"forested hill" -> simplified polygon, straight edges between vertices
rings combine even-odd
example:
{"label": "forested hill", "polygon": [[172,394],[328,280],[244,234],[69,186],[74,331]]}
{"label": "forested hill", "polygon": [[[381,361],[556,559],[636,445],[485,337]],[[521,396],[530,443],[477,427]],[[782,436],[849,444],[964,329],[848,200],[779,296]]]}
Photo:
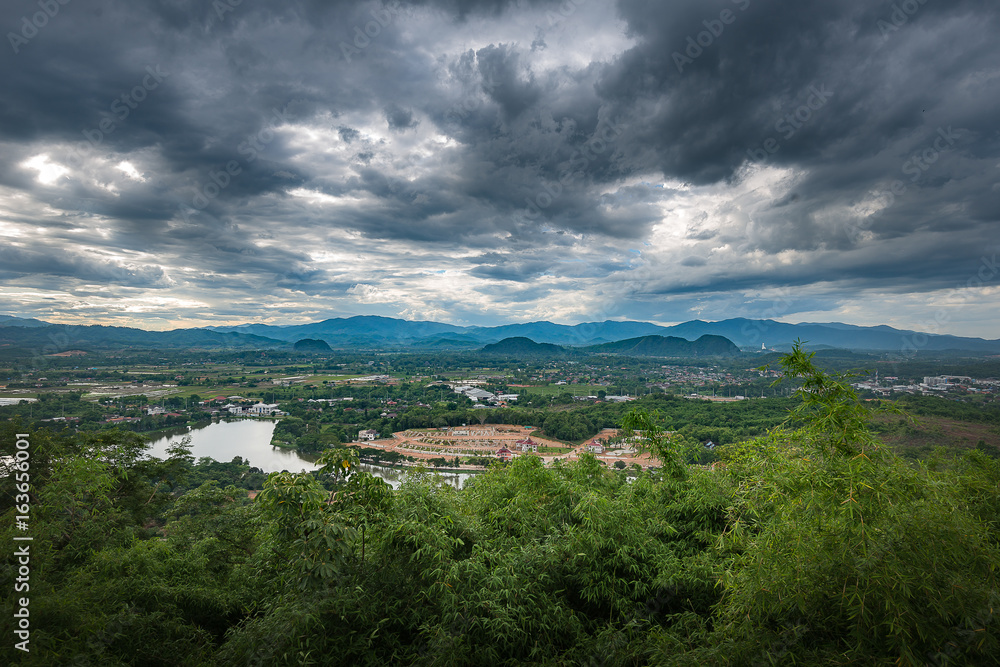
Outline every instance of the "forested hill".
{"label": "forested hill", "polygon": [[253,334],[233,332],[217,332],[204,329],[180,329],[169,331],[147,331],[135,328],[97,325],[47,325],[43,326],[0,326],[0,347],[27,350],[43,350],[44,354],[72,349],[92,350],[103,349],[141,348],[146,349],[165,348],[273,349],[290,347],[288,343]]}
{"label": "forested hill", "polygon": [[538,343],[526,337],[510,337],[495,343],[484,346],[480,352],[491,355],[522,356],[542,356],[563,355],[567,354],[567,350],[560,346],[547,343]]}
{"label": "forested hill", "polygon": [[324,340],[318,339],[311,339],[308,338],[295,341],[293,348],[295,351],[306,352],[331,352],[332,350],[330,346]]}
{"label": "forested hill", "polygon": [[[527,451],[508,462],[496,461],[458,489],[422,468],[412,468],[396,490],[361,466],[360,449],[318,447],[320,471],[263,473],[236,457],[229,463],[195,458],[188,443],[177,442],[166,459],[147,456],[144,436],[117,430],[85,432],[0,421],[0,540],[11,546],[0,586],[16,595],[0,619],[0,634],[10,639],[0,664],[146,666],[448,665],[457,667],[541,665],[651,665],[725,667],[748,665],[998,665],[1000,591],[995,564],[1000,563],[1000,462],[982,448],[920,466],[895,454],[866,426],[886,407],[862,399],[842,380],[818,370],[800,346],[781,360],[785,379],[826,390],[796,392],[792,424],[768,435],[716,447],[717,467],[687,463],[703,446],[685,433],[676,410],[648,412],[654,401],[700,411],[709,405],[666,396],[633,405],[617,422],[659,465],[630,473],[586,453],[550,466]],[[546,435],[584,436],[594,429],[561,410],[545,420]],[[318,436],[305,424],[285,419],[281,435]],[[770,399],[726,406],[729,415],[758,403],[768,411],[788,406]],[[881,420],[907,429],[907,420],[893,413]]]}
{"label": "forested hill", "polygon": [[650,335],[588,347],[586,351],[599,354],[610,353],[634,356],[689,357],[700,356],[733,356],[741,354],[739,348],[730,340],[722,336],[706,334],[693,341],[671,336]]}

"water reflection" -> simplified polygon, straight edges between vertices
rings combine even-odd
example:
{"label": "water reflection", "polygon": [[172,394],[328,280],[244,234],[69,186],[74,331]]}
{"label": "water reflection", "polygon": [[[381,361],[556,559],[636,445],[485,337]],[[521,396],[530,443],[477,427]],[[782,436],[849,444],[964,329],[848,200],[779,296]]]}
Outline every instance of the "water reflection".
{"label": "water reflection", "polygon": [[[208,457],[221,462],[228,462],[238,455],[264,472],[287,471],[295,472],[316,470],[315,455],[300,455],[297,450],[273,447],[270,443],[275,424],[271,421],[245,419],[241,420],[214,422],[190,427],[181,427],[160,432],[150,444],[147,454],[159,458],[166,458],[168,445],[172,442],[178,442],[185,436],[191,436],[191,453],[195,458]],[[360,468],[382,478],[394,488],[399,488],[408,470],[363,463]],[[458,488],[475,473],[458,473],[442,472],[438,474],[449,484]]]}
{"label": "water reflection", "polygon": [[166,450],[170,442],[178,442],[185,436],[191,436],[191,453],[195,458],[208,457],[221,462],[228,462],[238,455],[255,467],[267,472],[281,471],[285,470],[294,472],[319,469],[315,463],[299,455],[297,451],[273,447],[270,443],[275,424],[271,421],[247,419],[212,423],[187,429],[173,429],[151,443],[147,453],[158,458],[167,458]]}

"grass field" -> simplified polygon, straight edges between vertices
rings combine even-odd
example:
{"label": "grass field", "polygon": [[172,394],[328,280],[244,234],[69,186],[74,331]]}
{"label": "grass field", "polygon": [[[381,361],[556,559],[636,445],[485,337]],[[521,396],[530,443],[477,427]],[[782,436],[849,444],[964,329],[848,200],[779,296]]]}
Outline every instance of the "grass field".
{"label": "grass field", "polygon": [[950,450],[959,450],[975,448],[981,441],[988,450],[1000,454],[1000,427],[985,423],[959,421],[937,416],[921,416],[916,418],[916,423],[907,423],[896,415],[882,417],[876,420],[876,430],[880,432],[878,437],[904,455],[917,456],[926,456],[936,447],[943,447]]}

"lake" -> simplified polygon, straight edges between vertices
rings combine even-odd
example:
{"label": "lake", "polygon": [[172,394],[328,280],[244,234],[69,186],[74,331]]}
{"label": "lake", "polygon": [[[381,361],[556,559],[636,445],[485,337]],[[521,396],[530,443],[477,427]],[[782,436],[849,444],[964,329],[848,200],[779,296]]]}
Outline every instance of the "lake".
{"label": "lake", "polygon": [[[178,442],[187,435],[191,437],[191,453],[194,458],[208,457],[221,462],[228,462],[238,455],[251,465],[266,472],[285,471],[295,472],[316,470],[320,467],[314,463],[316,456],[300,455],[296,450],[273,447],[270,443],[275,423],[269,420],[242,419],[244,420],[220,421],[192,428],[183,427],[166,431],[151,441],[147,454],[159,458],[167,458],[167,448],[170,442]],[[363,463],[360,468],[382,478],[394,488],[399,488],[406,470]],[[475,473],[437,473],[449,483],[458,488]]]}

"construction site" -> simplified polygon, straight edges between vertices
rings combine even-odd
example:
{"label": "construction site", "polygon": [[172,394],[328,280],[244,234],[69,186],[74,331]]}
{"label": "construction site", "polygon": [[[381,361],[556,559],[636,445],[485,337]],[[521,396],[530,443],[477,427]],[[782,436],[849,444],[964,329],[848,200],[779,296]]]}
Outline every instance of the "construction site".
{"label": "construction site", "polygon": [[620,442],[617,429],[605,429],[591,438],[579,444],[566,443],[536,435],[537,429],[525,426],[500,424],[431,429],[413,429],[393,433],[390,437],[375,439],[365,443],[365,447],[377,448],[415,459],[428,459],[444,458],[450,462],[457,457],[464,462],[458,468],[480,468],[463,461],[468,458],[509,460],[522,455],[540,456],[547,465],[557,461],[570,461],[578,459],[583,453],[588,453],[610,466],[621,460],[625,466],[638,465],[645,468],[658,463],[646,453],[639,453],[633,445]]}

